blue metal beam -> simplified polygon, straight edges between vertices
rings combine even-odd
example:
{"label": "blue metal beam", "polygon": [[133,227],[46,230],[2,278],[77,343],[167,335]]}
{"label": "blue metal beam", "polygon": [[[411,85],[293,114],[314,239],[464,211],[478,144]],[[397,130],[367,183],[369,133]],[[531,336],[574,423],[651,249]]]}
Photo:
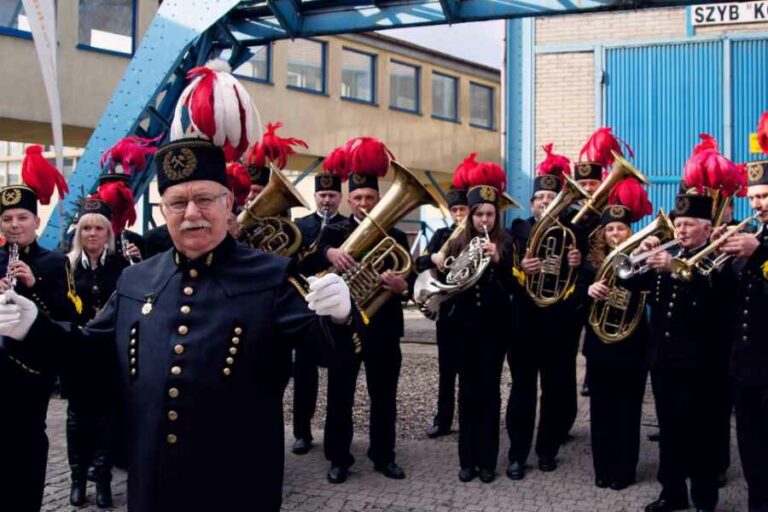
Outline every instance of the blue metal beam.
{"label": "blue metal beam", "polygon": [[291,38],[294,38],[300,30],[302,19],[300,11],[301,6],[299,0],[268,0],[267,4],[270,10],[274,15],[280,25]]}
{"label": "blue metal beam", "polygon": [[440,0],[441,7],[446,18],[448,23],[452,24],[458,17],[459,12],[460,8],[461,0]]}

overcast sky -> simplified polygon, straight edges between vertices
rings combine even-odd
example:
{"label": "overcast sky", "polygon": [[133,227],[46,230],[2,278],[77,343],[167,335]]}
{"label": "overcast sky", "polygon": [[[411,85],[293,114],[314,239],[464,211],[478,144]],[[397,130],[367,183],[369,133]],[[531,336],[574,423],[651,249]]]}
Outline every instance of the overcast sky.
{"label": "overcast sky", "polygon": [[502,68],[503,54],[504,20],[494,20],[484,22],[464,23],[453,25],[442,25],[423,27],[394,29],[381,32],[386,35],[399,38],[458,57],[498,68]]}

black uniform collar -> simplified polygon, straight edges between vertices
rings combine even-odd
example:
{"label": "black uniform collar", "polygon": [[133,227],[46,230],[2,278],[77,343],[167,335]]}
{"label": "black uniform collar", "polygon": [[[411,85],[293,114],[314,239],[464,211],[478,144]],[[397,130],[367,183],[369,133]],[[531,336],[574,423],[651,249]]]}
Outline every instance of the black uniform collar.
{"label": "black uniform collar", "polygon": [[[330,221],[335,218],[338,214],[338,212],[328,216],[328,221]],[[315,214],[322,222],[323,216],[320,212],[316,211]]]}
{"label": "black uniform collar", "polygon": [[173,249],[173,260],[179,269],[184,270],[195,269],[199,272],[212,267],[220,262],[225,260],[233,251],[237,243],[232,236],[227,234],[224,240],[215,248],[206,254],[201,256],[194,260],[189,259],[176,249]]}
{"label": "black uniform collar", "polygon": [[[84,250],[81,256],[81,264],[83,268],[87,269],[91,269],[90,257],[88,255]],[[94,270],[104,266],[105,264],[107,253],[108,252],[105,248],[97,259],[97,264]]]}
{"label": "black uniform collar", "polygon": [[[33,242],[22,248],[20,248],[19,252],[20,256],[23,255],[28,256],[32,256],[36,254],[40,251],[40,247],[35,239]],[[5,249],[8,250],[9,244],[6,244]]]}

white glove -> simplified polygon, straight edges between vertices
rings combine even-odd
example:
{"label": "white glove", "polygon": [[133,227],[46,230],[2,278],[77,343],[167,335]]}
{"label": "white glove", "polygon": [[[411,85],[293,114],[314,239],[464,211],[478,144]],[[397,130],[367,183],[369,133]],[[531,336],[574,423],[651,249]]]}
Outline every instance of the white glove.
{"label": "white glove", "polygon": [[306,297],[309,309],[316,312],[320,316],[330,316],[335,323],[343,323],[347,321],[349,317],[351,309],[351,302],[349,288],[342,278],[336,274],[329,273],[320,278],[312,276],[307,279],[310,285],[310,292]]}
{"label": "white glove", "polygon": [[26,336],[38,315],[38,308],[31,300],[19,295],[11,289],[0,295],[0,335],[19,340],[23,340]]}

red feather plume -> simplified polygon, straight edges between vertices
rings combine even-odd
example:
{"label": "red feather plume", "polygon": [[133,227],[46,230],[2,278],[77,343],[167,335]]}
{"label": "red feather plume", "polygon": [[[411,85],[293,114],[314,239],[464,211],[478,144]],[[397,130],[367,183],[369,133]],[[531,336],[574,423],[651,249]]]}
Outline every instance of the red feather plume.
{"label": "red feather plume", "polygon": [[348,153],[345,146],[340,146],[333,149],[326,157],[323,162],[323,167],[327,172],[338,175],[343,183],[348,179],[349,171]]}
{"label": "red feather plume", "polygon": [[38,145],[28,146],[25,151],[26,155],[22,164],[21,177],[23,182],[29,187],[34,190],[41,204],[45,205],[49,204],[55,187],[58,191],[59,199],[63,199],[68,190],[68,186],[64,177],[42,154],[43,150],[42,146]]}
{"label": "red feather plume", "polygon": [[242,206],[245,204],[247,197],[250,192],[250,177],[248,172],[246,166],[239,162],[232,162],[227,166],[226,170],[228,187],[233,193],[237,205]]}
{"label": "red feather plume", "polygon": [[758,123],[757,130],[758,143],[760,147],[764,154],[768,154],[768,112],[764,112],[761,117]]}
{"label": "red feather plume", "polygon": [[608,203],[613,205],[618,204],[625,206],[630,209],[632,222],[635,222],[652,213],[653,208],[648,196],[647,190],[643,186],[637,179],[631,177],[623,180],[616,184],[609,195]]}
{"label": "red feather plume", "polygon": [[112,180],[101,184],[98,188],[98,197],[109,206],[111,213],[111,221],[115,235],[119,236],[127,225],[133,225],[136,221],[135,199],[131,188],[124,182],[120,180]]}
{"label": "red feather plume", "polygon": [[284,169],[287,164],[287,157],[295,153],[294,146],[298,146],[308,148],[307,143],[301,139],[293,138],[282,138],[276,134],[277,130],[284,125],[280,122],[275,123],[268,123],[264,134],[260,143],[255,144],[250,150],[246,163],[258,165],[260,167],[266,167],[266,159],[268,159],[280,169]]}
{"label": "red feather plume", "polygon": [[454,171],[452,184],[453,188],[461,190],[469,188],[469,173],[479,164],[476,160],[478,152],[474,152],[469,155],[458,165]]}
{"label": "red feather plume", "polygon": [[346,145],[346,149],[348,153],[349,172],[357,174],[370,175],[381,177],[385,176],[389,167],[390,161],[395,159],[390,150],[379,140],[373,137],[358,137],[349,140]]}
{"label": "red feather plume", "polygon": [[500,191],[506,191],[506,174],[500,165],[493,162],[484,161],[479,163],[468,172],[469,186],[473,186],[486,185],[495,187]]}
{"label": "red feather plume", "polygon": [[562,181],[562,174],[570,174],[570,161],[567,157],[553,153],[553,144],[549,143],[542,147],[546,154],[545,159],[537,166],[537,175],[545,175],[550,174],[558,176]]}
{"label": "red feather plume", "polygon": [[614,151],[623,157],[622,146],[626,149],[630,156],[634,156],[632,149],[627,143],[613,135],[611,127],[601,127],[594,132],[582,148],[579,155],[579,159],[589,161],[598,163],[604,167],[609,167],[613,164],[614,158],[612,152]]}
{"label": "red feather plume", "polygon": [[103,154],[100,161],[100,166],[103,168],[106,164],[108,173],[115,173],[117,164],[121,165],[125,174],[130,174],[134,171],[141,172],[145,170],[147,166],[147,156],[154,154],[158,148],[151,145],[162,139],[164,133],[153,139],[130,136],[120,140]]}
{"label": "red feather plume", "polygon": [[695,146],[691,156],[684,166],[684,182],[687,189],[695,188],[698,193],[705,193],[709,190],[719,190],[725,196],[737,195],[742,196],[746,193],[746,173],[740,170],[736,165],[721,154],[717,149],[717,140],[707,134],[700,134],[701,142]]}

